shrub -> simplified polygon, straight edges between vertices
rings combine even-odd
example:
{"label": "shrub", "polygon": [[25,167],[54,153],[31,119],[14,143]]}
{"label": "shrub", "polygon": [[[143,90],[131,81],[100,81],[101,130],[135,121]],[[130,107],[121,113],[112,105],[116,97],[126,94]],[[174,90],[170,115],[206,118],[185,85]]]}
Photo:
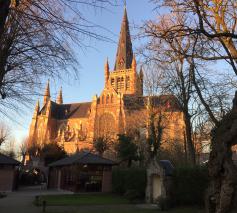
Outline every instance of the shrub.
{"label": "shrub", "polygon": [[161,211],[165,211],[171,208],[172,207],[172,203],[170,199],[166,197],[160,196],[159,196],[157,200],[157,202]]}
{"label": "shrub", "polygon": [[194,167],[189,167],[177,168],[175,171],[173,179],[173,198],[175,202],[175,204],[180,205],[198,205],[203,206],[204,204],[205,190],[207,189],[208,183],[208,172],[207,167],[203,166],[198,166]]}
{"label": "shrub", "polygon": [[145,197],[146,181],[146,169],[142,168],[131,168],[127,169],[119,168],[115,168],[117,169],[113,169],[112,178],[112,180],[113,192],[126,195],[130,200],[142,199]]}
{"label": "shrub", "polygon": [[138,200],[144,197],[138,192],[139,191],[132,189],[134,190],[127,190],[124,195],[130,202],[133,202],[134,200]]}

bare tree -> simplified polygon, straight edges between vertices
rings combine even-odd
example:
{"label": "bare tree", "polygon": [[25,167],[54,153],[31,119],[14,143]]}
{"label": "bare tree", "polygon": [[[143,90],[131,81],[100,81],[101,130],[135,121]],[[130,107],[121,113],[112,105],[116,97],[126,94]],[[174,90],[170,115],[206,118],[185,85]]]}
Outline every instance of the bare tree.
{"label": "bare tree", "polygon": [[17,158],[16,148],[15,144],[16,146],[16,142],[14,137],[9,137],[7,141],[4,144],[4,148],[3,146],[2,152],[6,155],[12,158]]}
{"label": "bare tree", "polygon": [[[161,19],[159,23],[154,22],[150,21],[145,24],[142,28],[143,35],[147,36],[150,40],[146,46],[142,50],[143,55],[148,63],[152,63],[156,64],[157,72],[162,73],[163,82],[159,85],[161,92],[172,94],[176,95],[180,103],[181,108],[185,124],[185,137],[187,152],[187,158],[189,163],[193,165],[195,164],[195,152],[194,145],[192,139],[192,129],[191,120],[192,116],[191,97],[194,90],[187,60],[184,56],[178,53],[188,51],[191,41],[187,39],[182,39],[182,37],[175,38],[171,40],[167,39],[163,36],[170,24],[169,19],[166,17]],[[182,17],[176,14],[176,19],[181,22]]]}
{"label": "bare tree", "polygon": [[28,149],[29,143],[29,138],[27,137],[23,139],[21,143],[19,148],[19,152],[21,159],[22,165],[26,164],[25,163],[25,161]]}
{"label": "bare tree", "polygon": [[10,131],[9,127],[5,124],[4,123],[0,123],[0,146],[8,140],[10,136]]}
{"label": "bare tree", "polygon": [[33,95],[37,94],[36,89],[40,84],[43,77],[60,77],[64,74],[69,74],[77,75],[78,65],[77,58],[73,52],[72,45],[76,46],[79,48],[86,47],[85,40],[86,37],[97,39],[104,41],[111,41],[108,38],[100,34],[96,33],[96,29],[103,29],[99,25],[91,23],[83,14],[83,10],[87,10],[91,7],[101,9],[113,3],[108,0],[91,0],[87,1],[55,0],[20,0],[18,1],[1,1],[3,8],[1,6],[0,22],[1,26],[0,43],[0,95],[2,99],[6,99],[10,101],[1,101],[2,106],[6,106],[13,109],[20,106],[13,103],[23,103],[30,100]]}
{"label": "bare tree", "polygon": [[233,104],[233,108],[230,113],[226,114],[222,120],[217,119],[212,109],[210,101],[209,103],[200,87],[198,77],[199,75],[198,62],[211,61],[226,61],[231,67],[235,74],[237,74],[236,64],[237,54],[236,41],[237,37],[236,30],[236,1],[228,0],[219,1],[195,0],[166,0],[162,1],[154,0],[158,7],[163,6],[167,8],[169,12],[177,12],[186,17],[186,21],[182,23],[172,22],[172,17],[167,17],[172,23],[163,34],[167,40],[171,40],[181,37],[184,39],[188,39],[192,38],[193,43],[188,52],[176,51],[188,59],[190,66],[190,73],[192,76],[192,81],[199,99],[210,117],[215,124],[215,127],[212,133],[212,140],[211,145],[212,149],[210,154],[209,165],[210,184],[207,196],[207,212],[212,213],[236,212],[237,195],[236,197],[237,183],[236,178],[237,170],[232,160],[232,152],[231,147],[236,145],[236,96]]}
{"label": "bare tree", "polygon": [[101,156],[103,156],[104,152],[106,152],[106,151],[111,149],[112,148],[111,145],[112,147],[112,142],[111,138],[107,136],[107,137],[105,136],[103,137],[99,137],[95,139],[94,138],[93,145],[93,146],[96,152],[99,152],[97,153]]}
{"label": "bare tree", "polygon": [[166,33],[166,36],[171,39],[179,36],[185,37],[195,35],[199,36],[198,41],[203,47],[210,49],[207,53],[195,51],[195,57],[204,60],[226,60],[232,67],[235,73],[237,74],[236,63],[237,57],[237,53],[235,41],[237,38],[236,27],[236,4],[235,0],[226,0],[220,1],[210,0],[189,0],[185,1],[181,0],[163,0],[161,1],[157,0],[153,0],[157,7],[158,8],[162,7],[166,7],[170,11],[178,12],[181,13],[187,17],[186,25],[182,23],[171,25]]}

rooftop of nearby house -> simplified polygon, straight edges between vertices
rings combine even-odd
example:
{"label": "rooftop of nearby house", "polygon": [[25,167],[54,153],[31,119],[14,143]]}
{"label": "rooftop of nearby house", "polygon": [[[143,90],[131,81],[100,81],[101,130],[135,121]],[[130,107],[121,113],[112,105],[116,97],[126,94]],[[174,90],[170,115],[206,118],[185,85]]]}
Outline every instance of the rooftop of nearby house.
{"label": "rooftop of nearby house", "polygon": [[20,164],[20,162],[16,160],[1,153],[0,154],[0,165],[15,165],[16,166]]}
{"label": "rooftop of nearby house", "polygon": [[70,165],[75,164],[86,164],[107,165],[111,166],[116,164],[114,161],[107,159],[95,154],[88,152],[79,152],[73,155],[62,159],[57,161],[50,164],[49,167],[57,167]]}

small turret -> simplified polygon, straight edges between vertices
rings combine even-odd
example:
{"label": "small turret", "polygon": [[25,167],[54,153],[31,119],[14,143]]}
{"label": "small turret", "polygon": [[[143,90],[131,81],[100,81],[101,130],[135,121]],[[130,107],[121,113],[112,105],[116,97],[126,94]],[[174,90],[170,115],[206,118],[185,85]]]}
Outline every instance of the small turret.
{"label": "small turret", "polygon": [[39,113],[40,108],[39,99],[36,104],[34,112],[34,116],[32,117],[37,117],[37,116]]}
{"label": "small turret", "polygon": [[108,58],[107,58],[104,69],[105,83],[106,86],[108,84],[109,76],[109,65]]}
{"label": "small turret", "polygon": [[138,90],[137,81],[137,75],[136,68],[137,64],[136,66],[136,60],[135,55],[133,55],[132,64],[132,69],[133,75],[132,80],[133,78],[132,87],[133,94],[137,94],[137,88]]}
{"label": "small turret", "polygon": [[63,104],[62,90],[62,87],[61,87],[58,95],[56,103],[59,104]]}
{"label": "small turret", "polygon": [[44,104],[43,102],[44,106],[50,99],[50,90],[49,81],[48,79],[47,85],[45,90],[44,99]]}
{"label": "small turret", "polygon": [[142,81],[144,76],[142,66],[140,69],[139,76]]}
{"label": "small turret", "polygon": [[132,64],[132,69],[136,71],[136,64],[137,66],[136,61],[135,55],[133,55]]}
{"label": "small turret", "polygon": [[35,106],[35,111],[39,112],[40,106],[39,100],[37,100],[36,107]]}

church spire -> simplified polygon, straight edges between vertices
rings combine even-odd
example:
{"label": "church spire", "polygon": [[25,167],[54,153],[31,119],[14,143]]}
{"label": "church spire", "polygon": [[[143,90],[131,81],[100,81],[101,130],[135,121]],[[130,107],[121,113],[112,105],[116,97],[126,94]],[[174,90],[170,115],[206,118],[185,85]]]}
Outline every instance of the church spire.
{"label": "church spire", "polygon": [[132,44],[130,35],[128,18],[127,16],[126,5],[124,8],[124,14],[122,23],[121,28],[119,42],[117,50],[115,66],[114,70],[126,69],[131,68],[133,56]]}
{"label": "church spire", "polygon": [[61,86],[57,99],[56,103],[57,101],[57,104],[63,104],[62,90],[62,88]]}
{"label": "church spire", "polygon": [[49,99],[50,101],[50,90],[49,81],[48,79],[47,85],[45,90],[44,99],[44,106],[46,104]]}
{"label": "church spire", "polygon": [[109,75],[109,65],[108,56],[105,64],[104,72],[105,78],[105,85],[109,84],[108,83]]}

